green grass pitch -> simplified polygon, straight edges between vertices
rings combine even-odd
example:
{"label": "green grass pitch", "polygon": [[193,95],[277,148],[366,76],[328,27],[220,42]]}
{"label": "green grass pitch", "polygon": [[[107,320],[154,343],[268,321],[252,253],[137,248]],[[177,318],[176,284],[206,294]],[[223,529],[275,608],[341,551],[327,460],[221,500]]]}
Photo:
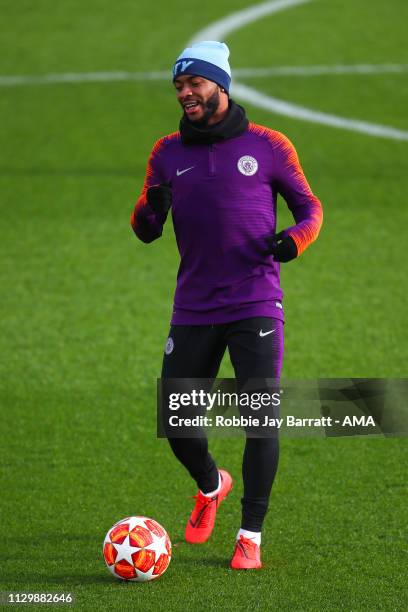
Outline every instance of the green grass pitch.
{"label": "green grass pitch", "polygon": [[[1,410],[1,589],[22,592],[72,592],[79,610],[406,610],[407,513],[406,464],[408,456],[406,439],[324,439],[282,440],[281,462],[263,535],[263,572],[234,572],[227,567],[240,517],[242,439],[214,439],[211,449],[220,465],[232,471],[236,487],[221,509],[212,541],[194,548],[183,543],[183,529],[196,490],[164,441],[155,437],[155,379],[159,374],[170,314],[178,260],[171,224],[167,225],[162,239],[148,246],[137,241],[129,226],[129,216],[143,179],[147,157],[155,139],[177,128],[180,113],[170,81],[145,81],[36,85],[0,88],[1,144],[0,178],[1,208],[0,392]],[[406,377],[408,330],[406,322],[408,193],[407,143],[362,135],[287,118],[246,105],[250,119],[286,133],[296,145],[308,179],[324,205],[325,221],[321,236],[304,256],[284,267],[282,277],[285,294],[286,328],[285,377]],[[123,70],[168,70],[190,36],[213,21],[248,5],[249,0],[223,0],[211,5],[146,0],[38,2],[1,0],[0,75],[16,75]],[[375,63],[408,63],[406,36],[408,6],[405,0],[314,0],[246,26],[229,37],[232,67]],[[279,98],[335,114],[407,129],[408,73],[248,79],[247,84]],[[100,553],[104,536],[111,524],[130,514],[152,515],[167,528],[173,543],[173,559],[164,577],[147,585],[117,583],[106,570]],[[291,220],[282,200],[279,206],[279,228]],[[226,358],[219,375],[233,375]]]}

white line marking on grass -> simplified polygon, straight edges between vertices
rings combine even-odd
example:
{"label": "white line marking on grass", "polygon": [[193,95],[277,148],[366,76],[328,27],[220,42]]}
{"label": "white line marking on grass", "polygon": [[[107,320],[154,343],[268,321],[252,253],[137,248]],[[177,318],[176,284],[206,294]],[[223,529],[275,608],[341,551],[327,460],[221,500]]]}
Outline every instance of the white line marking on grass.
{"label": "white line marking on grass", "polygon": [[171,74],[170,70],[168,71],[132,72],[123,71],[103,72],[77,73],[72,73],[50,74],[34,76],[25,75],[17,76],[0,76],[0,86],[6,87],[30,85],[37,85],[61,83],[107,82],[120,81],[147,80],[170,80]]}
{"label": "white line marking on grass", "polygon": [[[362,133],[372,136],[378,136],[398,140],[408,140],[408,131],[399,130],[395,128],[337,116],[326,113],[316,111],[268,96],[256,90],[236,82],[232,86],[237,97],[255,106],[298,119]],[[271,0],[233,13],[213,23],[193,36],[189,44],[203,40],[223,40],[231,33],[265,16],[310,1],[308,0]]]}
{"label": "white line marking on grass", "polygon": [[234,96],[258,107],[278,114],[297,119],[301,119],[311,122],[354,131],[370,135],[401,140],[408,140],[408,131],[399,130],[399,129],[354,119],[349,119],[323,112],[313,110],[299,105],[274,98],[247,86],[239,83],[234,83],[232,89]]}
{"label": "white line marking on grass", "polygon": [[261,18],[279,11],[287,9],[311,1],[309,0],[271,0],[233,13],[213,23],[196,33],[191,39],[188,44],[199,42],[205,40],[219,40],[221,41],[233,32]]}
{"label": "white line marking on grass", "polygon": [[391,73],[396,73],[400,74],[408,71],[408,64],[357,64],[353,65],[337,64],[332,65],[289,66],[263,67],[234,69],[233,74],[235,76],[247,78],[252,78],[274,76],[295,76],[310,77],[324,75],[341,75],[356,74],[373,75]]}
{"label": "white line marking on grass", "polygon": [[[237,68],[233,70],[234,77],[253,78],[275,76],[292,76],[311,77],[321,75],[336,75],[359,74],[372,75],[390,73],[401,73],[408,72],[408,64],[365,64],[349,65],[340,64],[336,65],[286,66]],[[0,76],[0,87],[10,87],[30,85],[40,85],[74,83],[72,84],[91,82],[125,82],[149,80],[156,80],[171,81],[171,70],[166,71],[155,71],[137,72],[123,71],[76,73],[68,73],[37,75],[20,75]]]}
{"label": "white line marking on grass", "polygon": [[[350,118],[345,118],[307,108],[299,105],[274,98],[238,82],[234,81],[232,88],[237,97],[257,107],[293,118],[358,132],[369,135],[401,140],[408,140],[408,131]],[[133,72],[125,71],[77,73],[49,74],[36,76],[22,75],[0,76],[0,86],[7,87],[61,83],[105,82],[122,81],[165,80],[172,78],[170,71]],[[407,64],[359,64],[352,66],[339,64],[331,66],[286,66],[263,68],[243,68],[234,70],[234,77],[251,78],[273,76],[313,76],[317,75],[402,73],[408,70]],[[201,30],[191,39],[190,43],[207,39],[223,40],[233,32],[265,16],[309,2],[311,0],[272,0],[233,13]]]}

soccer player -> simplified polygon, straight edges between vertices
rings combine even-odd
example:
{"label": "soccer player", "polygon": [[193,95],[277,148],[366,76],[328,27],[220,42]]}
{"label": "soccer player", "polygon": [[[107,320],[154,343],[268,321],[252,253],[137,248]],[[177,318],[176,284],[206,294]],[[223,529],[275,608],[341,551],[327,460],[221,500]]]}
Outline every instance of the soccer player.
{"label": "soccer player", "polygon": [[[280,263],[298,258],[317,237],[322,223],[322,207],[306,180],[293,145],[282,133],[248,121],[245,110],[229,97],[231,77],[228,47],[222,42],[204,41],[185,49],[174,63],[173,78],[177,99],[183,110],[179,130],[161,138],[156,142],[149,158],[144,186],[131,216],[131,225],[138,238],[147,244],[160,237],[170,208],[180,257],[172,318],[163,359],[162,378],[215,378],[227,347],[237,380],[260,379],[279,379],[282,367],[284,314],[280,281]],[[235,569],[261,568],[261,530],[278,464],[278,437],[254,437],[246,436],[242,470],[244,490],[241,522],[230,566]],[[171,449],[198,485],[196,503],[186,527],[185,537],[189,543],[203,543],[210,537],[219,505],[232,488],[232,478],[226,470],[218,469],[209,451],[206,436],[191,438],[169,438]],[[276,235],[277,194],[282,194],[295,220],[292,226]]]}

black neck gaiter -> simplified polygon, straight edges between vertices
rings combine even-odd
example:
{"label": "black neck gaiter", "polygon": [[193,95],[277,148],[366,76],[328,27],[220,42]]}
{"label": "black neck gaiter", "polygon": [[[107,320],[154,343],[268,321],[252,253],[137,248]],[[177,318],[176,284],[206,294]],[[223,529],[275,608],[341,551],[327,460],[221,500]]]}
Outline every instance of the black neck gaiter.
{"label": "black neck gaiter", "polygon": [[238,136],[242,134],[247,128],[249,123],[245,113],[245,109],[230,99],[229,102],[229,110],[225,118],[218,123],[207,126],[197,126],[184,115],[180,122],[180,131],[182,143],[187,145],[196,144],[210,144]]}

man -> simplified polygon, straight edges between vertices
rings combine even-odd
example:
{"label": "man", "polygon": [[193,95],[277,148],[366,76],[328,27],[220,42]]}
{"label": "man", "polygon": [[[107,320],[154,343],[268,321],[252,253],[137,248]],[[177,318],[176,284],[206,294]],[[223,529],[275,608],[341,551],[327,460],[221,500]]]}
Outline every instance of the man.
{"label": "man", "polygon": [[[156,141],[149,159],[144,186],[131,217],[131,225],[138,238],[147,243],[160,237],[170,208],[181,261],[178,273],[170,331],[163,360],[162,378],[215,378],[227,346],[237,380],[280,378],[283,354],[283,325],[284,317],[280,284],[280,262],[287,262],[299,256],[318,235],[322,222],[322,205],[313,194],[303,173],[294,147],[283,134],[248,121],[244,109],[228,97],[231,78],[228,46],[217,41],[204,41],[185,49],[175,62],[173,76],[177,99],[184,111],[178,131]],[[233,569],[260,568],[261,529],[278,463],[278,441],[276,437],[260,438],[247,436],[243,458],[243,478],[242,519],[231,563]],[[218,506],[232,488],[232,477],[224,470],[218,470],[209,452],[206,436],[196,438],[169,438],[171,448],[199,486],[196,503],[186,527],[186,540],[191,543],[203,543],[211,535]],[[283,196],[294,217],[294,225],[276,235],[276,208],[278,192]]]}

